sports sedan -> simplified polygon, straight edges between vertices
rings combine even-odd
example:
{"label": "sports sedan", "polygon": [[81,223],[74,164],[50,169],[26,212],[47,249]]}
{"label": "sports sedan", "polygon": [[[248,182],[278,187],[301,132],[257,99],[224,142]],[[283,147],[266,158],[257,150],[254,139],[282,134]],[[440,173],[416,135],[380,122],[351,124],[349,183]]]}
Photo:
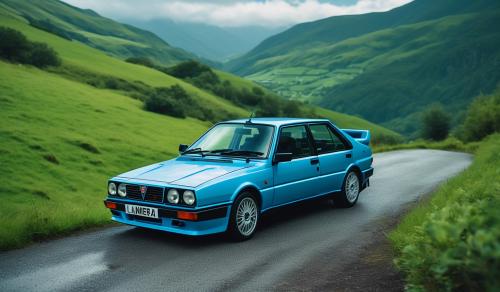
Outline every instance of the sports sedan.
{"label": "sports sedan", "polygon": [[335,205],[350,207],[356,204],[360,192],[369,185],[369,178],[373,173],[369,131],[339,129],[328,120],[319,119],[255,118],[246,120],[234,120],[216,124],[190,146],[183,144],[179,146],[180,155],[176,158],[140,168],[119,175],[109,180],[105,205],[112,212],[112,220],[131,225],[187,235],[203,235],[226,232],[235,240],[246,240],[254,235],[262,213],[278,207],[317,197],[331,197]]}

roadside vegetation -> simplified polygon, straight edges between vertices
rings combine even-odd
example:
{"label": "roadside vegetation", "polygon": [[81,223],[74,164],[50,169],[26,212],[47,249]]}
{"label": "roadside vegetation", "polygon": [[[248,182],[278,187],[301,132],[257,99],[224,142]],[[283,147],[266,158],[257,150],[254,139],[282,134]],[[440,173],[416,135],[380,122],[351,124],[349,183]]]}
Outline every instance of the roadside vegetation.
{"label": "roadside vegetation", "polygon": [[407,288],[412,291],[500,291],[500,210],[500,114],[500,91],[488,96],[480,96],[470,106],[464,123],[457,133],[466,143],[454,138],[449,138],[443,141],[427,143],[419,141],[404,145],[382,148],[378,151],[393,149],[420,148],[432,148],[473,152],[475,156],[472,166],[440,187],[430,199],[421,203],[409,213],[389,236],[397,252],[396,264],[406,276]]}

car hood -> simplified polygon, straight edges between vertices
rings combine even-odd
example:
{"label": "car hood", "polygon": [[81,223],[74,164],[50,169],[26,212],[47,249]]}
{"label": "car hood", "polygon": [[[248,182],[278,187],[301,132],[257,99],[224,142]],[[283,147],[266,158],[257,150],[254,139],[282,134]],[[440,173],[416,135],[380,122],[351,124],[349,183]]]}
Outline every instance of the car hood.
{"label": "car hood", "polygon": [[151,165],[127,172],[118,176],[117,178],[133,180],[141,180],[152,183],[159,182],[190,187],[196,187],[206,182],[229,173],[245,168],[251,167],[252,164],[244,161],[212,158],[198,158],[178,157],[178,158],[156,164]]}

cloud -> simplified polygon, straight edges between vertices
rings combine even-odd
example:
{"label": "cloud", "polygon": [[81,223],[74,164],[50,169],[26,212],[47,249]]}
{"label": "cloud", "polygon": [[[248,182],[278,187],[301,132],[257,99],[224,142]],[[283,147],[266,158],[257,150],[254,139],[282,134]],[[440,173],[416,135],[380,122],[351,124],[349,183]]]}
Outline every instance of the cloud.
{"label": "cloud", "polygon": [[411,2],[411,0],[370,0],[346,1],[339,0],[335,1],[307,0],[263,0],[259,1],[239,0],[235,1],[223,0],[210,0],[206,1],[198,0],[146,0],[142,1],[128,0],[63,0],[70,4],[82,8],[90,8],[105,16],[121,19],[136,19],[140,20],[161,19],[169,19],[179,22],[192,22],[210,24],[222,27],[233,27],[253,25],[276,27],[290,25],[319,19],[337,15],[357,14],[380,11],[386,11],[401,5]]}

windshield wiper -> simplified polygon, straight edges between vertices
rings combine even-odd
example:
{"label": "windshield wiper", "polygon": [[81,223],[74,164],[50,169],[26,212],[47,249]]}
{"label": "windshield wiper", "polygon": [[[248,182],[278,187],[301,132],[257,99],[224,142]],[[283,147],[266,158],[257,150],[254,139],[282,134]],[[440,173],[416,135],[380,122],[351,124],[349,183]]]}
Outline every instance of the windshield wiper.
{"label": "windshield wiper", "polygon": [[201,154],[201,156],[204,156],[204,154],[209,152],[211,152],[207,150],[203,150],[200,148],[192,148],[194,149],[190,149],[186,151],[182,152],[182,155],[189,154]]}
{"label": "windshield wiper", "polygon": [[246,150],[234,150],[228,149],[225,151],[221,151],[220,154],[223,155],[245,155],[260,156],[264,154],[264,153],[256,151]]}

